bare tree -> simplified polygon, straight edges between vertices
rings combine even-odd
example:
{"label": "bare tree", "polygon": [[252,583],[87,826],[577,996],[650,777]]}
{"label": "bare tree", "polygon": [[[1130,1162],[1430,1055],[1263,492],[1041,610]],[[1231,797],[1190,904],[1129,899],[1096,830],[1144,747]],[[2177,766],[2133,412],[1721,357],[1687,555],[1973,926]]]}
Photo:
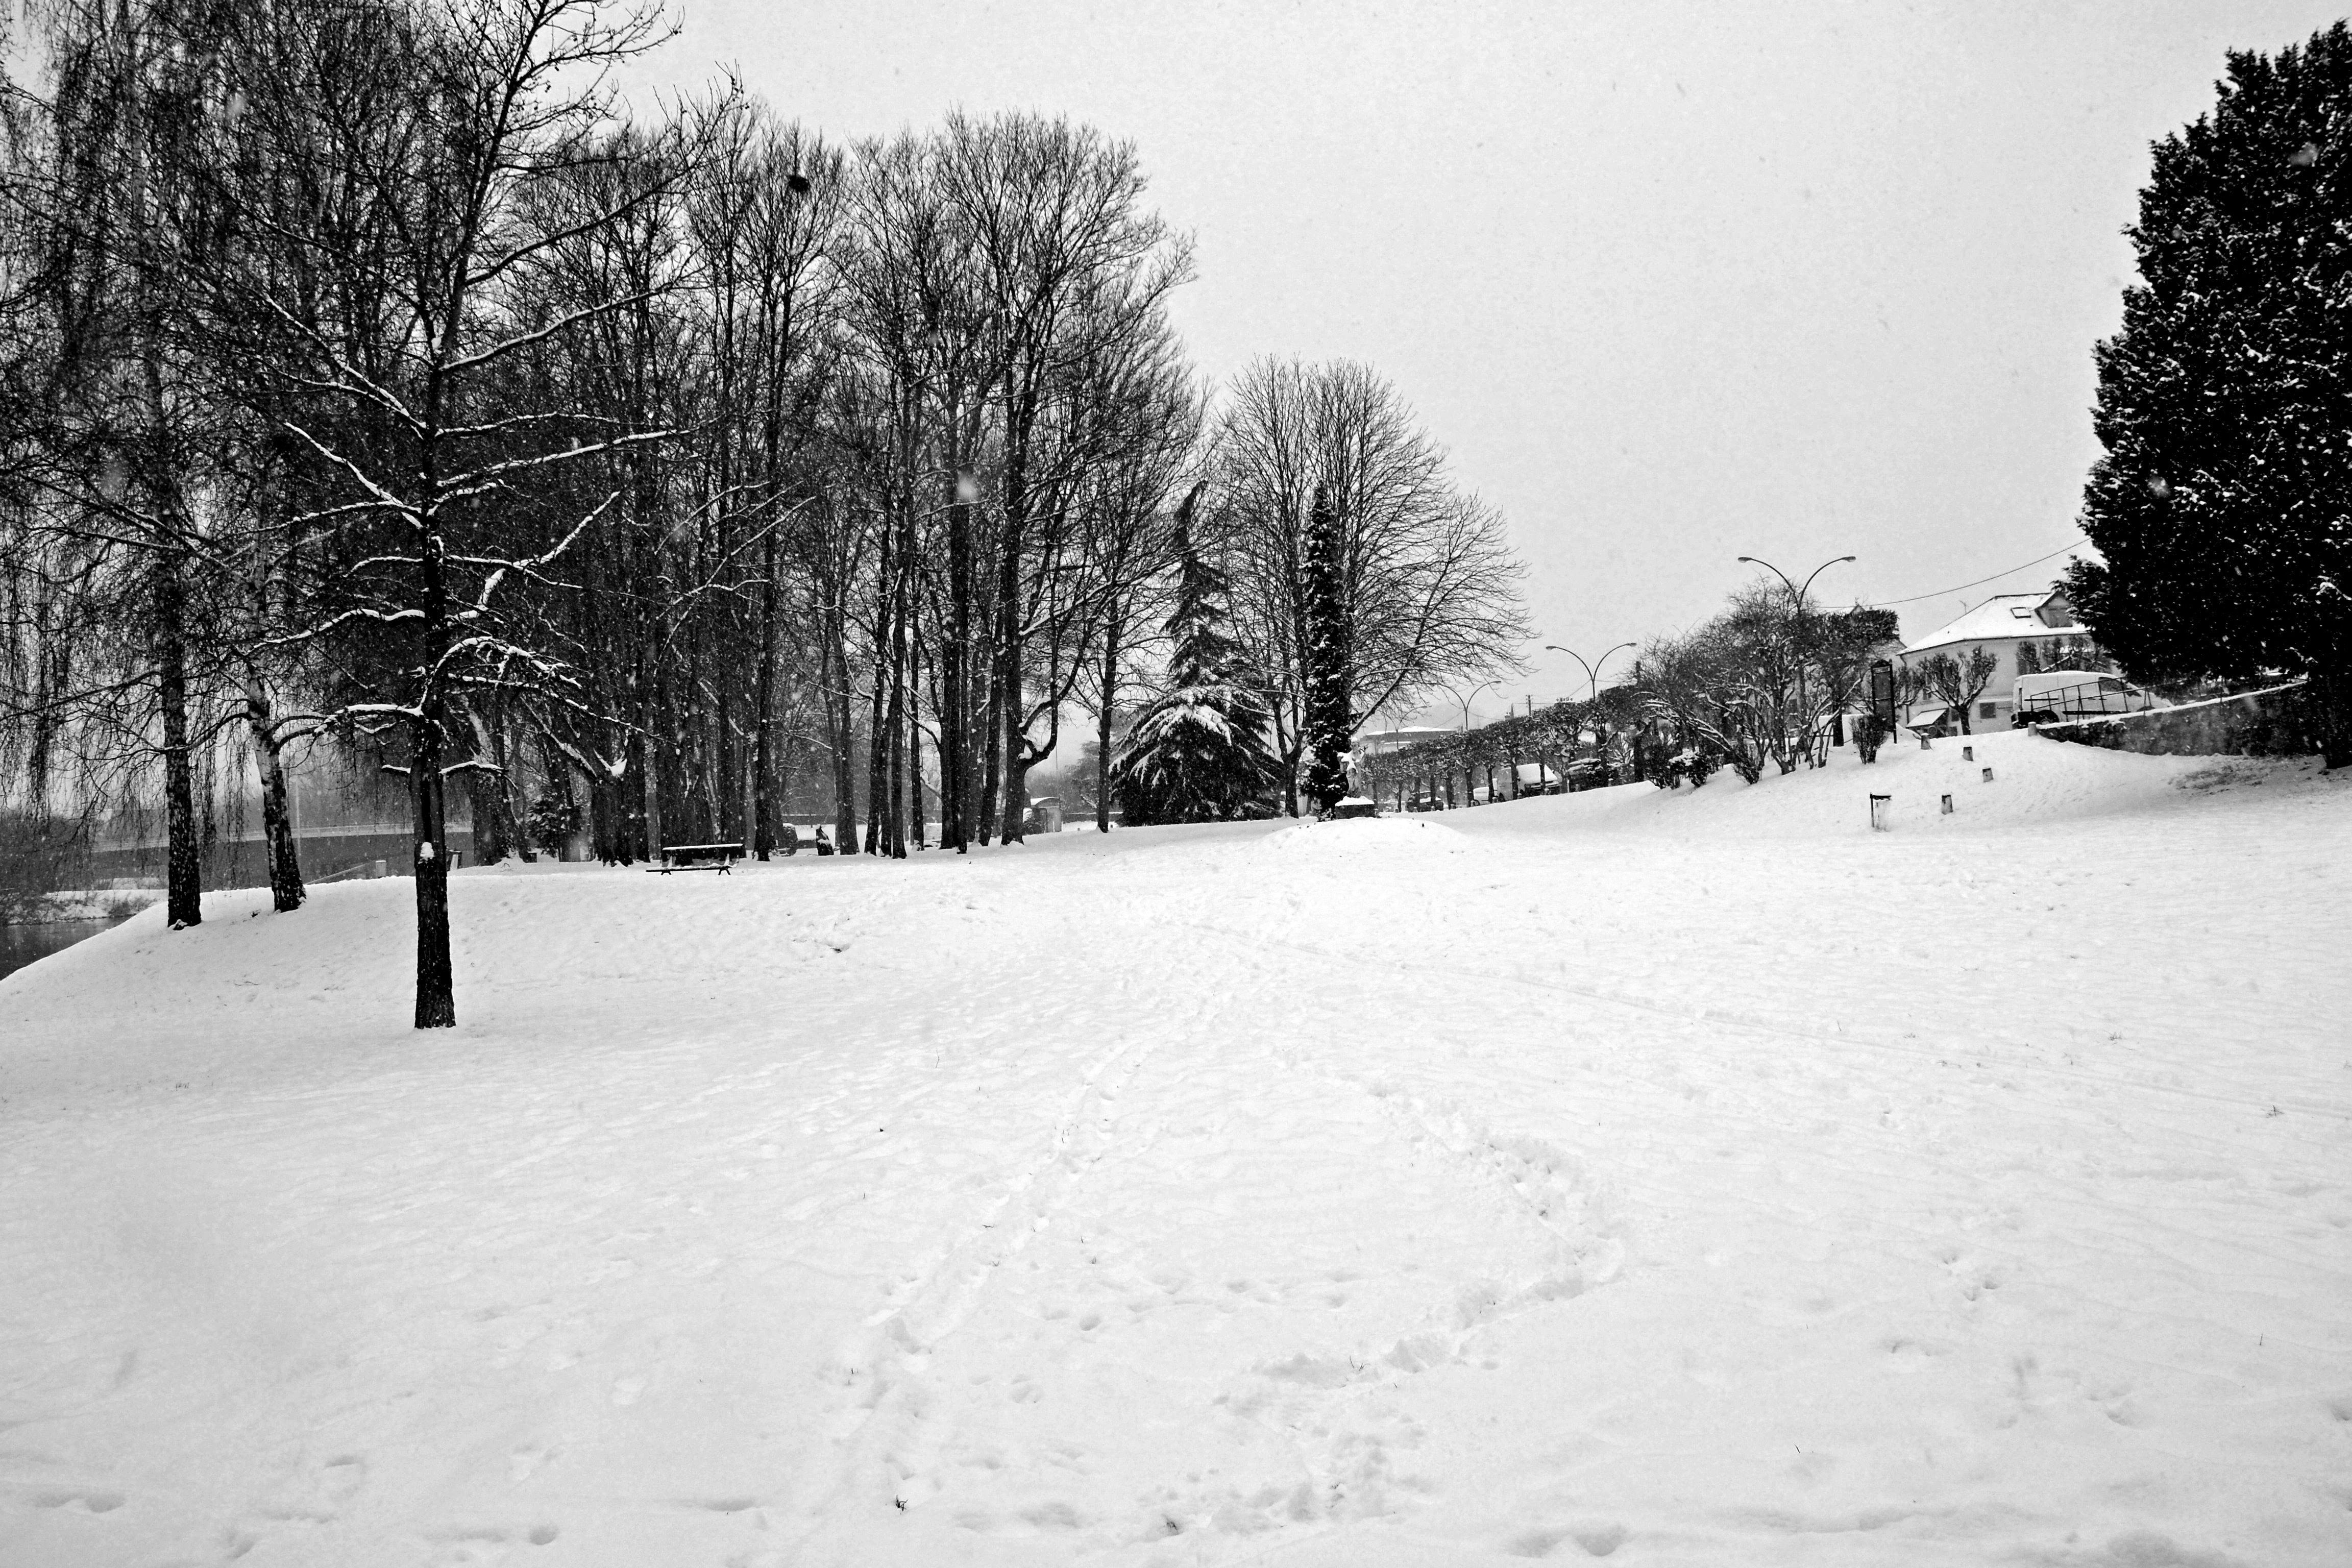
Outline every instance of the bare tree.
{"label": "bare tree", "polygon": [[[980,121],[951,114],[941,139],[940,167],[943,190],[972,237],[982,268],[986,320],[995,345],[993,391],[1001,458],[997,472],[992,738],[1002,743],[1002,835],[1008,842],[1023,837],[1027,769],[1051,752],[1058,703],[1029,689],[1031,636],[1057,616],[1056,595],[1065,590],[1063,554],[1076,543],[1065,510],[1080,486],[1069,458],[1087,449],[1087,388],[1104,361],[1117,361],[1164,330],[1161,306],[1192,270],[1191,246],[1141,204],[1146,183],[1134,147],[1064,120],[1019,115]],[[1062,648],[1047,647],[1055,671],[1071,662]],[[1031,728],[1042,720],[1049,731],[1042,744]]]}
{"label": "bare tree", "polygon": [[1962,734],[1972,733],[1971,710],[2000,668],[1997,656],[1979,645],[1970,648],[1965,655],[1937,652],[1926,659],[1918,668],[1924,688],[1958,717]]}
{"label": "bare tree", "polygon": [[1450,479],[1445,452],[1419,426],[1393,386],[1368,367],[1344,360],[1325,366],[1263,358],[1248,366],[1227,391],[1216,428],[1217,500],[1234,549],[1237,617],[1273,687],[1277,750],[1292,779],[1286,802],[1294,815],[1307,699],[1308,572],[1305,550],[1314,493],[1328,497],[1339,538],[1341,597],[1350,638],[1350,729],[1466,677],[1518,668],[1517,652],[1528,635],[1516,591],[1521,567],[1508,549],[1500,515]]}
{"label": "bare tree", "polygon": [[[363,730],[394,730],[404,742],[415,817],[418,1028],[453,1026],[445,777],[489,761],[450,759],[467,699],[488,692],[572,707],[586,694],[538,624],[516,607],[620,494],[614,489],[580,515],[541,515],[520,486],[558,467],[668,439],[667,430],[619,430],[575,407],[519,406],[487,396],[512,358],[638,301],[623,295],[588,300],[552,320],[535,318],[506,285],[574,233],[618,222],[674,189],[688,159],[614,159],[607,73],[654,41],[654,21],[582,0],[467,0],[458,9],[382,14],[400,47],[375,50],[376,68],[415,71],[368,114],[339,113],[331,101],[260,126],[257,136],[308,131],[266,148],[267,162],[381,218],[356,232],[335,203],[248,205],[247,215],[308,256],[317,287],[373,303],[356,344],[265,273],[247,276],[250,308],[282,324],[303,349],[278,371],[305,408],[282,421],[330,496],[297,523],[328,535],[339,590],[289,642],[330,645],[350,689],[336,716]],[[532,221],[537,193],[599,163],[634,174],[564,230]]]}

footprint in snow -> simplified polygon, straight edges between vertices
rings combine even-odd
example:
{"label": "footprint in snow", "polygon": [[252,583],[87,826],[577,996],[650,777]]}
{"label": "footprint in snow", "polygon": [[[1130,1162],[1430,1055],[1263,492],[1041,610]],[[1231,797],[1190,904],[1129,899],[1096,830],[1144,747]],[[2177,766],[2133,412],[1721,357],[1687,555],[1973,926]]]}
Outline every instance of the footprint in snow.
{"label": "footprint in snow", "polygon": [[1564,1528],[1546,1528],[1529,1531],[1515,1538],[1505,1549],[1509,1555],[1526,1558],[1542,1558],[1553,1555],[1561,1544],[1572,1542],[1587,1555],[1601,1559],[1610,1556],[1629,1539],[1629,1532],[1622,1527],[1612,1522]]}
{"label": "footprint in snow", "polygon": [[126,1500],[124,1494],[113,1490],[52,1488],[31,1491],[26,1500],[35,1509],[50,1510],[78,1507],[92,1514],[110,1513],[123,1506]]}

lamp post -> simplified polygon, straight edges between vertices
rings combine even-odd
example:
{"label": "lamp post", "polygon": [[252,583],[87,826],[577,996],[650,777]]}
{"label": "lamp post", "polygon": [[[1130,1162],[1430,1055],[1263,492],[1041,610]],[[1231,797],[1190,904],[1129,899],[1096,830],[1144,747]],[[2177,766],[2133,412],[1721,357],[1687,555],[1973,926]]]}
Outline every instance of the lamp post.
{"label": "lamp post", "polygon": [[1460,692],[1450,688],[1445,689],[1462,704],[1464,713],[1463,731],[1465,734],[1469,725],[1471,701],[1480,693],[1501,684],[1500,680],[1491,680],[1471,689],[1466,698]]}
{"label": "lamp post", "polygon": [[[1611,647],[1596,660],[1589,664],[1572,649],[1558,645],[1545,645],[1548,650],[1564,652],[1576,660],[1587,671],[1589,683],[1588,713],[1598,705],[1597,673],[1614,653],[1635,647],[1635,644],[1630,641]],[[1601,737],[1601,750],[1603,784],[1611,783],[1606,759],[1605,731],[1599,730],[1596,724],[1596,731]]]}
{"label": "lamp post", "polygon": [[[1483,683],[1470,689],[1467,697],[1451,688],[1446,689],[1462,704],[1464,715],[1462,732],[1466,736],[1469,726],[1471,701],[1483,691],[1500,686],[1501,680],[1496,679]],[[1469,771],[1469,760],[1465,752],[1464,758],[1465,774],[1465,805],[1475,804],[1474,774]],[[1450,781],[1447,787],[1450,794],[1451,786]]]}
{"label": "lamp post", "polygon": [[1615,652],[1634,647],[1635,644],[1630,641],[1612,647],[1601,655],[1599,659],[1589,664],[1573,650],[1559,645],[1545,645],[1548,650],[1567,653],[1587,671],[1589,683],[1589,700],[1597,703],[1597,672]]}
{"label": "lamp post", "polygon": [[[1801,587],[1792,583],[1786,574],[1763,559],[1743,555],[1737,557],[1740,563],[1759,565],[1769,571],[1790,588],[1798,638],[1802,638],[1805,615],[1805,595],[1813,581],[1832,565],[1852,563],[1859,558],[1849,553],[1823,563],[1806,577]],[[1797,659],[1800,710],[1806,725],[1805,743],[1807,758],[1811,756],[1813,737],[1806,675],[1806,659],[1801,648]]]}

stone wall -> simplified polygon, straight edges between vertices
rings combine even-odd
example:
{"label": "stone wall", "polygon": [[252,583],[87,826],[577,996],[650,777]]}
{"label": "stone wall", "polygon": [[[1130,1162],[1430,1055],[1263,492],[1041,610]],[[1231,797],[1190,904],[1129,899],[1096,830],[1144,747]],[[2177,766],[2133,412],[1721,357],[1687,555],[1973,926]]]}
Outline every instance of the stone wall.
{"label": "stone wall", "polygon": [[2317,753],[2323,750],[2324,714],[2309,686],[2300,684],[2108,719],[2035,726],[2038,732],[2053,739],[2147,754],[2208,755],[2294,755]]}

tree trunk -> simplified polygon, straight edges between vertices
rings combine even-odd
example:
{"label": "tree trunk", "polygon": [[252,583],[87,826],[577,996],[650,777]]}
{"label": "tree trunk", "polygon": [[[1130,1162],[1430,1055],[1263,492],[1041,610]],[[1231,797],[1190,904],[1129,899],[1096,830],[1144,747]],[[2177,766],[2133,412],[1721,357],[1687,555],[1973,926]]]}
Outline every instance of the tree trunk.
{"label": "tree trunk", "polygon": [[1030,765],[1017,738],[1008,737],[1009,744],[1005,773],[1004,825],[1002,841],[1005,843],[1025,842],[1027,809],[1026,773]]}
{"label": "tree trunk", "polygon": [[982,757],[982,774],[980,804],[974,819],[982,845],[992,842],[995,830],[1002,788],[1003,750],[1001,741],[1004,726],[1002,712],[1005,699],[998,662],[992,658],[980,731]]}
{"label": "tree trunk", "polygon": [[948,508],[950,619],[940,653],[941,710],[938,715],[941,774],[942,846],[968,854],[970,835],[965,783],[969,766],[969,685],[967,663],[971,628],[971,502],[966,498],[969,480],[956,468],[955,499]]}
{"label": "tree trunk", "polygon": [[514,815],[507,791],[507,774],[496,745],[492,727],[468,707],[468,719],[476,737],[475,761],[488,765],[467,770],[466,785],[472,810],[474,849],[478,864],[499,864],[514,853],[518,837]]}
{"label": "tree trunk", "polygon": [[661,713],[658,690],[654,692],[647,707],[646,730],[631,742],[637,758],[638,817],[643,837],[636,850],[648,863],[659,860],[665,845],[660,760]]}
{"label": "tree trunk", "polygon": [[1003,749],[1004,785],[1000,836],[1003,843],[1018,842],[1024,836],[1026,816],[1024,659],[1020,595],[1020,558],[1025,541],[1028,445],[1034,399],[1017,400],[1006,422],[1003,531],[995,589],[999,672],[996,682],[1002,705],[1000,742]]}
{"label": "tree trunk", "polygon": [[415,896],[417,923],[415,1027],[420,1028],[452,1027],[456,1022],[450,936],[445,819],[445,784],[441,773],[440,726],[429,716],[412,724],[411,784],[415,816]]}
{"label": "tree trunk", "polygon": [[201,873],[188,730],[185,659],[184,593],[181,561],[176,551],[165,550],[157,553],[154,598],[156,665],[163,769],[167,848],[167,921],[173,930],[192,927],[201,922]]}
{"label": "tree trunk", "polygon": [[[874,856],[883,853],[882,838],[887,810],[887,744],[889,737],[887,721],[888,656],[886,626],[877,624],[867,737],[867,795],[864,852]],[[887,622],[887,608],[877,605],[877,623]]]}
{"label": "tree trunk", "polygon": [[751,790],[752,847],[758,861],[769,861],[775,842],[772,784],[775,770],[772,751],[778,603],[776,532],[772,521],[763,551],[763,584],[760,604],[760,650],[757,667]]}
{"label": "tree trunk", "polygon": [[2352,675],[2319,675],[2310,682],[2320,709],[2322,751],[2324,766],[2329,771],[2352,765]]}
{"label": "tree trunk", "polygon": [[1112,757],[1115,678],[1118,656],[1118,628],[1114,627],[1106,635],[1101,697],[1097,717],[1096,783],[1096,824],[1099,834],[1110,832],[1109,783]]}
{"label": "tree trunk", "polygon": [[1276,753],[1282,764],[1284,773],[1284,809],[1286,816],[1296,818],[1301,815],[1298,784],[1298,766],[1301,746],[1297,727],[1286,721],[1286,704],[1278,699],[1270,705],[1274,721]]}
{"label": "tree trunk", "polygon": [[921,647],[910,626],[907,644],[907,669],[905,674],[907,784],[909,805],[908,826],[911,847],[919,851],[926,847],[927,826],[922,773],[922,732],[919,717],[920,695]]}
{"label": "tree trunk", "polygon": [[892,625],[887,667],[889,687],[887,725],[887,821],[883,852],[892,858],[905,858],[907,852],[907,775],[909,763],[908,742],[908,650],[903,621],[904,603],[903,572],[892,584]]}
{"label": "tree trunk", "polygon": [[260,791],[267,868],[276,912],[294,912],[306,900],[291,819],[289,793],[282,759],[282,747],[273,728],[267,693],[257,680],[248,687],[247,720],[261,784]]}
{"label": "tree trunk", "polygon": [[831,738],[834,781],[835,847],[840,854],[855,852],[856,829],[854,790],[854,697],[848,681],[845,616],[838,599],[827,605],[824,619],[825,651],[822,661],[825,684],[824,698]]}

